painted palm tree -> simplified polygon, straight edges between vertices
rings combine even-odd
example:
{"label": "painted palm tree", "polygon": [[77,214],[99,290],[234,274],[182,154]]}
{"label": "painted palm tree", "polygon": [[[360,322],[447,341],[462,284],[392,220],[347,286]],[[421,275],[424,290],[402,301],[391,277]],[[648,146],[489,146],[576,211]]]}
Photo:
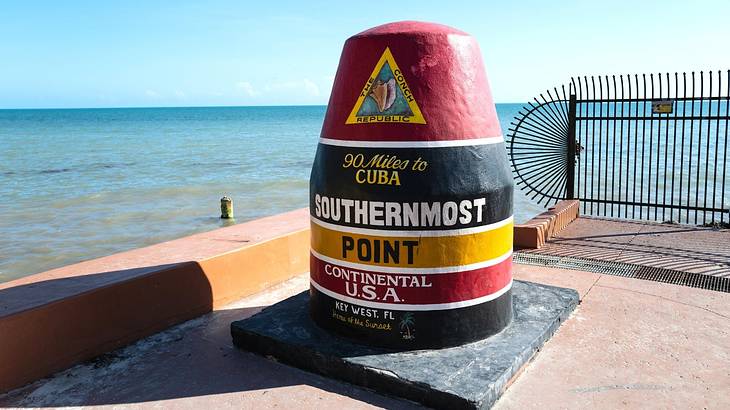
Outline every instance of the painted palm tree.
{"label": "painted palm tree", "polygon": [[415,322],[413,315],[413,313],[409,312],[402,315],[400,323],[400,327],[401,331],[407,332],[403,339],[412,339],[413,337],[410,329],[414,326]]}

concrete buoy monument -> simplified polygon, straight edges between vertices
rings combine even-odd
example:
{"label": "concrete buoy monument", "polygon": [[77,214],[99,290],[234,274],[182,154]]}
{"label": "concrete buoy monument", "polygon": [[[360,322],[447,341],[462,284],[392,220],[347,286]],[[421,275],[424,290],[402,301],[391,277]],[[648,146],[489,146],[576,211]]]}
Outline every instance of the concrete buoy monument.
{"label": "concrete buoy monument", "polygon": [[407,22],[377,27],[354,36],[345,43],[324,122],[310,181],[310,203],[312,239],[311,272],[311,316],[319,326],[365,343],[396,348],[447,347],[480,339],[502,330],[512,318],[512,205],[513,183],[499,123],[476,40],[462,32],[436,24]]}
{"label": "concrete buoy monument", "polygon": [[512,378],[569,315],[579,301],[577,291],[512,280],[513,212],[513,183],[499,122],[476,39],[458,30],[433,23],[403,22],[381,25],[351,37],[344,45],[310,177],[310,212],[311,224],[310,289],[230,325],[235,346],[314,372],[438,408],[488,408],[494,403]]}

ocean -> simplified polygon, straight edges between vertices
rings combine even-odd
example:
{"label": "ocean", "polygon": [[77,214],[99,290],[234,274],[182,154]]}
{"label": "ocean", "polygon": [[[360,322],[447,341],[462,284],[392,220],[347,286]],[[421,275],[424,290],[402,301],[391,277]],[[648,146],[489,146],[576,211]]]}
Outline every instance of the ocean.
{"label": "ocean", "polygon": [[[298,106],[294,107],[238,107],[0,110],[0,282],[74,263],[307,206],[308,202],[308,179],[325,110],[325,106]],[[515,221],[523,222],[543,210],[515,191]],[[509,125],[521,104],[497,104],[497,110],[505,135]],[[236,220],[232,222],[220,219],[220,198],[225,195],[233,197]]]}

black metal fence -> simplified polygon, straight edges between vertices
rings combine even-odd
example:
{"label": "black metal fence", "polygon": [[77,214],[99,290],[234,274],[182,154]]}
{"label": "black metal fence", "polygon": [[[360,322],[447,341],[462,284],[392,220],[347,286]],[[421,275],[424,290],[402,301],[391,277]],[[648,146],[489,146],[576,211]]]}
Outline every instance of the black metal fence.
{"label": "black metal fence", "polygon": [[730,119],[730,70],[713,72],[577,77],[565,86],[549,90],[524,107],[509,129],[508,149],[518,186],[531,198],[544,205],[561,199],[574,198],[581,201],[583,214],[620,218],[660,220],[694,224],[725,224],[730,221],[730,196],[728,170],[728,123]]}

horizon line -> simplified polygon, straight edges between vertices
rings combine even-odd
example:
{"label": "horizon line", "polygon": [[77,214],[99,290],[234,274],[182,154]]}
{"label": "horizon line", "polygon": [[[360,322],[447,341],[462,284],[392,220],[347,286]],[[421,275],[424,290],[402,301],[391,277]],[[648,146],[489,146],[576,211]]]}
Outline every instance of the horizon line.
{"label": "horizon line", "polygon": [[[107,109],[159,109],[182,108],[262,108],[285,107],[327,107],[329,104],[282,104],[278,105],[192,105],[170,106],[122,106],[88,107],[14,107],[12,108],[0,107],[0,111],[23,110],[76,110]],[[493,104],[526,104],[526,102],[496,102]]]}

